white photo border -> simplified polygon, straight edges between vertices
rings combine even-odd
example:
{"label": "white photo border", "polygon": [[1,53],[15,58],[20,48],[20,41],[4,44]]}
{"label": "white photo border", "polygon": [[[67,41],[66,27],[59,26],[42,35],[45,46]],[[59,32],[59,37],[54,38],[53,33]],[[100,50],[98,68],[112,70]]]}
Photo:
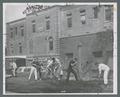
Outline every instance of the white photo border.
{"label": "white photo border", "polygon": [[[25,3],[3,3],[3,95],[117,95],[118,93],[118,89],[117,85],[118,81],[117,81],[118,79],[116,75],[117,75],[117,2],[87,2],[83,3],[73,2],[68,4],[81,5],[113,5],[114,9],[113,14],[114,19],[113,17],[113,28],[114,38],[113,53],[113,65],[114,63],[113,68],[113,93],[6,93],[5,84],[6,86],[5,79],[5,43],[6,35],[5,37],[6,33],[6,29],[5,14],[5,7],[10,4],[14,5],[19,4],[19,5],[22,4],[27,4]],[[38,4],[45,5],[65,5],[65,2],[61,3],[57,3],[55,2],[53,3],[36,3],[38,6]],[[34,3],[29,3],[32,4],[36,4]]]}

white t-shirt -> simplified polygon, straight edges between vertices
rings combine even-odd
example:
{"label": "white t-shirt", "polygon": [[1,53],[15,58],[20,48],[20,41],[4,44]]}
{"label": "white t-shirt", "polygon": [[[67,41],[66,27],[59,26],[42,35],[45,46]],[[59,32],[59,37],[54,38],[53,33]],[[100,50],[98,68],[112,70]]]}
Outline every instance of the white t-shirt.
{"label": "white t-shirt", "polygon": [[11,65],[13,69],[16,69],[17,67],[16,63],[14,62],[12,62]]}

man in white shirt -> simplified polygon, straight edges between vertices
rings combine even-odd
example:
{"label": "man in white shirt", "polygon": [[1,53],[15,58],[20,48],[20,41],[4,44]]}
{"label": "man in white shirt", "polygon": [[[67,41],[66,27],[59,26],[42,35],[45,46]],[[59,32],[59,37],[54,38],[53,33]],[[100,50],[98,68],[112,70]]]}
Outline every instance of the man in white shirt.
{"label": "man in white shirt", "polygon": [[36,81],[38,78],[37,73],[37,69],[35,67],[31,66],[29,68],[31,69],[28,80],[30,80],[32,75],[33,73]]}
{"label": "man in white shirt", "polygon": [[16,65],[15,61],[14,61],[10,63],[10,65],[12,68],[12,74],[15,78],[16,74],[17,64]]}
{"label": "man in white shirt", "polygon": [[100,77],[102,70],[104,72],[104,76],[103,77],[105,86],[106,85],[108,84],[108,75],[110,70],[109,66],[103,63],[99,63],[98,66],[99,73],[99,77]]}

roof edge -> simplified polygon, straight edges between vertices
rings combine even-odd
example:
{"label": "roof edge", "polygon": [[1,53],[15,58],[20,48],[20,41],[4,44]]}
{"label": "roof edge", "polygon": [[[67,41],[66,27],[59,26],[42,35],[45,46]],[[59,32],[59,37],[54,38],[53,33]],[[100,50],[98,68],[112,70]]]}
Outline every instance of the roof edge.
{"label": "roof edge", "polygon": [[25,20],[25,16],[24,18],[17,19],[6,23],[7,24],[9,24],[17,22],[23,20]]}

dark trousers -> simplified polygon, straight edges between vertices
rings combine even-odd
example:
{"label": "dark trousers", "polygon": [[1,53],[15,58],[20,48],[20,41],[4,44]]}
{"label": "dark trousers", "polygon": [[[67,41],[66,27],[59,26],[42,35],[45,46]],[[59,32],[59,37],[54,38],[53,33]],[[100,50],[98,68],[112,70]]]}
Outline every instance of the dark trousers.
{"label": "dark trousers", "polygon": [[78,79],[76,71],[72,69],[68,69],[67,76],[67,77],[66,81],[69,81],[70,73],[73,73],[75,77],[75,78],[78,82]]}
{"label": "dark trousers", "polygon": [[42,76],[41,69],[37,69],[37,74],[38,72],[39,76],[38,78],[41,79]]}

